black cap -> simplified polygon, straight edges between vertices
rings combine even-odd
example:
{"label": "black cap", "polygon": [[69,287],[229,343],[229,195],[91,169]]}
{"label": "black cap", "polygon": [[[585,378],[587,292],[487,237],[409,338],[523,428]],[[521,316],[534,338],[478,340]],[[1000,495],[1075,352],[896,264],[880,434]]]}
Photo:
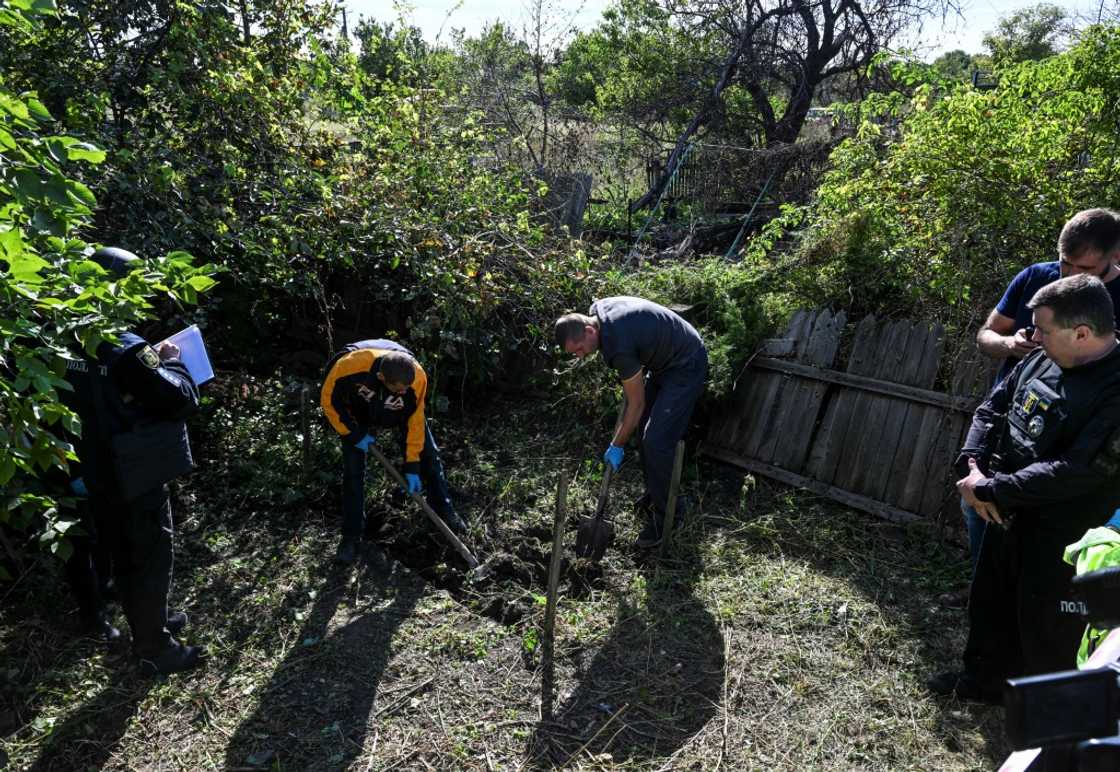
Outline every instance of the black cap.
{"label": "black cap", "polygon": [[96,262],[116,277],[120,278],[127,274],[132,268],[131,262],[139,260],[138,256],[131,252],[117,247],[102,247],[94,252],[90,259]]}

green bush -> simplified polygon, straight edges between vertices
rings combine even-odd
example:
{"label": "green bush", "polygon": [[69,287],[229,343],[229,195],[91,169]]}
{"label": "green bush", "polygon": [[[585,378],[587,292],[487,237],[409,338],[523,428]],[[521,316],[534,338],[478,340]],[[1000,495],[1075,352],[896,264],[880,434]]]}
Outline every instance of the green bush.
{"label": "green bush", "polygon": [[[52,133],[57,124],[35,92],[14,93],[0,74],[0,373],[0,486],[5,491],[0,507],[0,527],[21,532],[38,532],[40,545],[65,557],[68,547],[63,537],[72,521],[56,499],[58,489],[44,486],[41,479],[65,469],[76,457],[70,439],[82,431],[79,419],[59,402],[58,390],[70,388],[63,378],[67,360],[96,349],[99,343],[145,318],[151,308],[150,299],[161,293],[190,303],[214,284],[209,267],[194,268],[190,255],[179,251],[149,262],[118,281],[87,257],[91,248],[80,236],[88,229],[96,202],[93,192],[75,176],[74,169],[102,163],[104,151],[71,135]],[[41,2],[2,8],[0,27],[9,39],[26,39],[38,33],[43,17],[53,15],[53,4]],[[0,578],[7,576],[0,565]]]}
{"label": "green bush", "polygon": [[637,271],[614,270],[606,275],[599,296],[622,294],[637,295],[679,310],[697,329],[705,341],[709,356],[709,374],[708,397],[719,398],[729,393],[741,367],[767,335],[780,323],[789,310],[780,294],[766,292],[770,272],[750,262],[733,263],[717,256],[694,261],[651,266]]}
{"label": "green bush", "polygon": [[813,205],[800,215],[807,220],[787,289],[814,304],[836,303],[854,311],[942,320],[957,331],[974,327],[999,297],[1010,278],[1028,263],[1056,259],[1056,240],[1063,222],[1079,209],[1112,205],[1120,198],[1116,128],[1120,121],[1120,29],[1099,27],[1088,30],[1070,51],[1038,62],[1027,62],[1000,71],[998,88],[980,92],[968,86],[920,85],[908,100],[896,95],[866,101],[857,136],[843,143],[832,155],[832,166]]}

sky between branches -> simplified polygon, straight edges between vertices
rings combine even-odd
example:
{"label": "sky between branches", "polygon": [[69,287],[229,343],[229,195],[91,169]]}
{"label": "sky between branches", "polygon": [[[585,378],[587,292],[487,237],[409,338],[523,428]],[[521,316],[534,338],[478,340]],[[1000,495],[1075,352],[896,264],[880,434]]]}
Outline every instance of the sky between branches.
{"label": "sky between branches", "polygon": [[[525,4],[517,0],[414,0],[410,3],[389,2],[385,0],[344,0],[352,25],[361,16],[382,21],[394,21],[402,18],[421,29],[426,39],[433,43],[438,39],[449,42],[452,29],[464,29],[469,36],[476,36],[489,21],[501,20],[515,30],[521,30],[528,17]],[[1037,4],[1028,0],[960,0],[962,13],[945,19],[929,19],[921,33],[915,33],[907,44],[928,61],[949,50],[962,49],[969,53],[983,53],[982,37],[995,28],[999,19],[1019,9]],[[569,9],[570,23],[577,30],[589,29],[595,26],[612,0],[585,0],[581,6],[577,0],[556,3]],[[1045,0],[1067,9],[1072,17],[1095,18],[1101,0]]]}

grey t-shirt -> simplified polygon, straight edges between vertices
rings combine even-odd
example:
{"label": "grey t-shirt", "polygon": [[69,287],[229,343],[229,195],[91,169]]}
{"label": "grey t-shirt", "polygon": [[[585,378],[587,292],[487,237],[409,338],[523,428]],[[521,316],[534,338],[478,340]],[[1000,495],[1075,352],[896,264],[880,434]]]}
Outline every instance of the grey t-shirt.
{"label": "grey t-shirt", "polygon": [[599,300],[592,304],[588,313],[598,318],[600,323],[600,352],[605,362],[625,380],[631,378],[643,367],[655,373],[672,368],[686,366],[704,346],[699,334],[687,321],[669,309],[647,300],[635,297],[619,296]]}

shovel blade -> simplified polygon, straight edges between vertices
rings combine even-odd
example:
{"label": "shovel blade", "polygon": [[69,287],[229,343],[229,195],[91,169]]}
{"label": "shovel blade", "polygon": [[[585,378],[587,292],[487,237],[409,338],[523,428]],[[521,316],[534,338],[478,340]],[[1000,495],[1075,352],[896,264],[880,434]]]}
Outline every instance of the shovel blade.
{"label": "shovel blade", "polygon": [[599,518],[582,518],[578,529],[575,552],[578,557],[589,558],[596,563],[600,560],[613,539],[614,529],[612,522]]}

